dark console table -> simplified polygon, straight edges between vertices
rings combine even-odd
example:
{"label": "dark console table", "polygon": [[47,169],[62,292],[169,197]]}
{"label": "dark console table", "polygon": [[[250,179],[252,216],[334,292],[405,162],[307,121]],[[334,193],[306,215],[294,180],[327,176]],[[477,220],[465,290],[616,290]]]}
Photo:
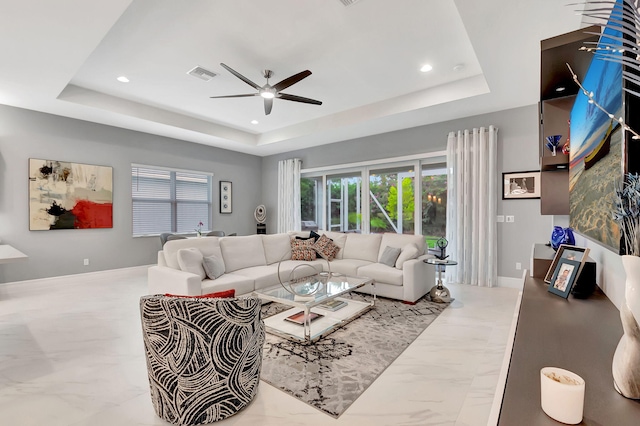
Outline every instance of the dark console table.
{"label": "dark console table", "polygon": [[515,338],[498,425],[509,426],[561,425],[542,411],[540,404],[540,368],[548,366],[560,367],[574,372],[583,378],[586,384],[583,425],[606,426],[640,426],[640,402],[624,398],[615,391],[611,372],[612,357],[622,333],[619,311],[599,289],[587,299],[577,299],[571,296],[566,300],[547,291],[548,286],[541,278],[526,277]]}

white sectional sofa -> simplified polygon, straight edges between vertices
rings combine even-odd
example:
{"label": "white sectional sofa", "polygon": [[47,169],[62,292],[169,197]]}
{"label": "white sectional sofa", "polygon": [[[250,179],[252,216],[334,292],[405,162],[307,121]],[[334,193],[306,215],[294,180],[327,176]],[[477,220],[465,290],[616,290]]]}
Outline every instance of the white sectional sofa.
{"label": "white sectional sofa", "polygon": [[[283,280],[288,278],[295,267],[303,263],[311,265],[316,271],[329,270],[348,275],[369,277],[374,280],[376,295],[413,303],[427,293],[435,283],[435,268],[422,260],[433,256],[426,253],[424,237],[420,236],[389,233],[381,234],[369,234],[325,232],[319,234],[325,234],[340,248],[334,260],[329,262],[321,258],[311,261],[291,260],[291,240],[297,236],[308,237],[308,232],[282,234],[196,238],[168,241],[158,255],[158,265],[148,268],[148,289],[150,294],[168,293],[183,295],[198,295],[233,289],[237,295],[248,294],[255,290],[278,284],[278,264],[281,260],[280,273]],[[208,279],[203,267],[197,264],[197,258],[200,254],[204,257],[212,256],[224,262],[224,273],[215,279]],[[393,266],[381,263],[383,256],[386,247],[401,249],[401,253]],[[310,267],[299,267],[294,271],[297,276],[310,274]],[[362,287],[362,292],[372,293],[372,286]],[[189,265],[186,259],[188,254],[193,259],[194,252],[196,257]]]}

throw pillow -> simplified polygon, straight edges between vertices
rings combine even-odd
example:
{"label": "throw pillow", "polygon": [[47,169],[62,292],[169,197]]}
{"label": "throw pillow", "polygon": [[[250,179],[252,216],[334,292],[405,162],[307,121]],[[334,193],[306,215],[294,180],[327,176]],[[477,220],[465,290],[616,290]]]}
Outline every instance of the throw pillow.
{"label": "throw pillow", "polygon": [[381,263],[391,267],[394,267],[399,256],[401,252],[400,248],[386,246],[380,258],[379,263]]}
{"label": "throw pillow", "polygon": [[165,294],[166,297],[190,298],[231,298],[235,297],[235,289],[226,290],[202,295],[191,296],[183,295]]}
{"label": "throw pillow", "polygon": [[310,233],[309,237],[296,236],[295,239],[300,240],[308,240],[313,239],[315,243],[320,237],[320,235],[314,231],[310,231]]}
{"label": "throw pillow", "polygon": [[223,260],[217,256],[213,255],[211,256],[203,257],[203,268],[208,278],[212,280],[218,278],[224,274],[225,270],[225,266]]}
{"label": "throw pillow", "polygon": [[405,262],[409,260],[417,257],[419,252],[417,247],[413,244],[408,244],[402,248],[402,250],[396,261],[395,267],[398,269],[402,269]]}
{"label": "throw pillow", "polygon": [[195,248],[187,248],[178,250],[177,254],[177,258],[179,266],[182,271],[189,272],[200,276],[201,280],[205,278],[206,274],[203,268],[203,256],[199,249]]}
{"label": "throw pillow", "polygon": [[305,240],[301,240],[297,239],[291,240],[291,247],[292,255],[291,260],[296,260],[311,261],[316,259],[316,252],[313,247],[313,239],[310,239]]}
{"label": "throw pillow", "polygon": [[313,248],[320,256],[328,261],[332,261],[339,250],[339,247],[330,239],[325,235],[323,235],[313,244]]}

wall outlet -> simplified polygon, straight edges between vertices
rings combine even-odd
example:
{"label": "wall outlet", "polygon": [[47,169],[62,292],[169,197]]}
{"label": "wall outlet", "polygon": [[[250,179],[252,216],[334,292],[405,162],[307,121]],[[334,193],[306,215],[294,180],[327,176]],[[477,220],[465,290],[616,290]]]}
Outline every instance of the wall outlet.
{"label": "wall outlet", "polygon": [[499,224],[500,223],[504,222],[505,219],[504,215],[498,215],[496,216],[496,220]]}
{"label": "wall outlet", "polygon": [[516,262],[516,270],[521,270],[522,268],[522,264],[520,262]]}
{"label": "wall outlet", "polygon": [[514,216],[512,215],[507,215],[506,218],[506,222],[508,223],[512,223],[516,220],[514,220]]}
{"label": "wall outlet", "polygon": [[88,266],[89,264],[89,259],[87,258],[86,257],[83,261],[84,266]]}

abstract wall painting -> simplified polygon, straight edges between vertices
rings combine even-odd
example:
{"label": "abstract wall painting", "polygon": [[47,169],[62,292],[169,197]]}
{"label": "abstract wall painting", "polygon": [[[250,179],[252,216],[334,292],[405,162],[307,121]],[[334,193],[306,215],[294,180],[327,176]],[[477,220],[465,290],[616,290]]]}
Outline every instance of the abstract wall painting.
{"label": "abstract wall painting", "polygon": [[93,228],[113,228],[113,169],[110,167],[41,159],[29,159],[29,184],[30,230],[86,229]]}

